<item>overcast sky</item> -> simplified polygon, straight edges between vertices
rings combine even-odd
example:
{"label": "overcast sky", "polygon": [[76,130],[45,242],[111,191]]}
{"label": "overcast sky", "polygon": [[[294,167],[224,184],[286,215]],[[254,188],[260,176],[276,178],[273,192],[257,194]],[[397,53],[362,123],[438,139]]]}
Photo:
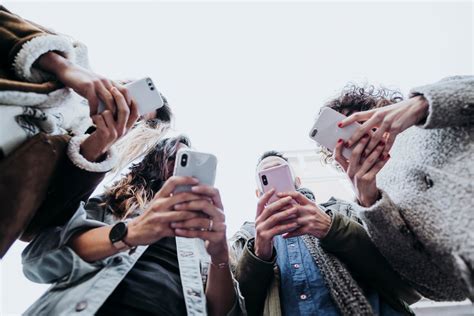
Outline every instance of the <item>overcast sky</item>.
{"label": "overcast sky", "polygon": [[[314,146],[306,135],[320,106],[348,81],[378,83],[406,91],[415,86],[430,83],[452,74],[469,74],[473,72],[473,8],[470,2],[436,2],[424,1],[419,3],[363,2],[270,2],[202,2],[197,1],[160,3],[140,2],[34,3],[3,1],[8,8],[26,18],[72,36],[88,45],[92,67],[98,72],[112,78],[131,78],[152,77],[158,87],[167,97],[176,116],[174,127],[190,136],[196,149],[215,153],[219,160],[217,184],[221,191],[226,209],[230,236],[244,220],[254,219],[255,202],[254,165],[259,154],[267,149],[296,150],[310,149]],[[21,273],[20,254],[25,244],[17,243],[0,264],[0,314],[5,315],[22,313],[44,290],[46,286],[31,284]]]}

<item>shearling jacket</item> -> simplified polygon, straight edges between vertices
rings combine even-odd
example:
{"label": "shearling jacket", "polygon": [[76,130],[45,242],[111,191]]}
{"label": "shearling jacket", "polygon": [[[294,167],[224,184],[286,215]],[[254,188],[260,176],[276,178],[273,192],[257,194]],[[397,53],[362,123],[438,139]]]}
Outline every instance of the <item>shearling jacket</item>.
{"label": "shearling jacket", "polygon": [[360,207],[360,214],[366,225],[371,238],[385,257],[400,274],[412,282],[415,288],[423,295],[434,300],[462,300],[466,298],[474,299],[474,194],[473,190],[474,176],[474,76],[459,76],[449,78],[433,84],[413,89],[411,95],[423,95],[429,103],[428,117],[421,125],[412,127],[399,134],[391,151],[391,158],[378,176],[378,184],[381,189],[381,199],[369,208]]}
{"label": "shearling jacket", "polygon": [[88,67],[86,46],[56,34],[25,20],[0,6],[0,198],[3,202],[0,208],[0,259],[12,244],[23,232],[24,239],[28,240],[41,229],[49,225],[65,223],[76,209],[81,200],[86,200],[107,172],[114,166],[116,158],[112,150],[104,161],[97,163],[87,161],[79,152],[81,142],[88,136],[84,134],[91,125],[87,103],[70,89],[65,87],[52,76],[35,67],[35,63],[42,54],[51,51],[55,51],[77,64]]}

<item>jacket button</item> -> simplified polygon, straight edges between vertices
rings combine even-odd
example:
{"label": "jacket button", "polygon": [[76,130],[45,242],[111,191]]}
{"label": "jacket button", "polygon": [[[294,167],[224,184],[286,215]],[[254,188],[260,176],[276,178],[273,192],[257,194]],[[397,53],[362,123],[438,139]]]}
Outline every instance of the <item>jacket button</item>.
{"label": "jacket button", "polygon": [[87,307],[87,301],[84,300],[79,302],[76,305],[76,311],[80,312],[81,311],[85,310]]}
{"label": "jacket button", "polygon": [[434,185],[434,184],[433,180],[427,175],[425,175],[424,178],[425,183],[429,189],[430,188]]}
{"label": "jacket button", "polygon": [[123,260],[124,259],[120,256],[116,257],[115,257],[113,261],[115,264],[120,264]]}

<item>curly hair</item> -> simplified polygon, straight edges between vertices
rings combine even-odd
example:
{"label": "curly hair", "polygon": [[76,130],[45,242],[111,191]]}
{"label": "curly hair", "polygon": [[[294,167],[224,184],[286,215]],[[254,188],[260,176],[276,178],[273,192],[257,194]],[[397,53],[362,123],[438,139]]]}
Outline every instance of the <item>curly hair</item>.
{"label": "curly hair", "polygon": [[116,218],[127,218],[136,211],[143,208],[161,188],[164,183],[167,179],[170,172],[170,165],[174,165],[174,162],[179,144],[191,146],[190,139],[181,135],[176,137],[161,139],[153,149],[145,156],[141,162],[132,165],[129,172],[121,179],[106,190],[104,197],[104,205],[107,205]]}
{"label": "curly hair", "polygon": [[[373,85],[359,85],[352,83],[348,83],[336,97],[325,103],[323,107],[329,107],[347,116],[357,112],[365,111],[386,106],[403,100],[403,96],[400,91],[390,89],[383,87],[377,87]],[[327,164],[333,162],[332,153],[328,148],[321,147],[320,150],[322,161]]]}

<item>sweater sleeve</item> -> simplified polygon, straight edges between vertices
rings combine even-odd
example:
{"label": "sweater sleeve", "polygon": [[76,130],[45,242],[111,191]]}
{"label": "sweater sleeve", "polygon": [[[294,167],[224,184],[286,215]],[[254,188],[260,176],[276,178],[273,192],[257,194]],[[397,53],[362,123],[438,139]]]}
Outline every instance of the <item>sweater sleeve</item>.
{"label": "sweater sleeve", "polygon": [[474,76],[456,76],[446,78],[436,83],[415,88],[410,91],[410,97],[421,95],[425,97],[429,105],[428,115],[425,122],[420,126],[424,128],[439,128],[461,126],[474,124]]}
{"label": "sweater sleeve", "polygon": [[53,34],[38,26],[31,23],[12,13],[2,6],[0,6],[0,62],[2,68],[11,70],[19,79],[31,82],[40,83],[51,79],[51,75],[34,67],[34,64],[40,56],[50,51],[55,51],[61,54],[65,57],[71,60],[75,60],[74,48],[71,41],[65,37]]}
{"label": "sweater sleeve", "polygon": [[366,226],[369,234],[372,241],[383,256],[400,275],[410,282],[413,287],[425,297],[435,300],[462,300],[466,298],[466,290],[463,282],[442,270],[438,265],[442,266],[441,259],[445,260],[447,258],[432,258],[429,253],[425,250],[425,246],[420,242],[410,228],[403,215],[406,210],[402,209],[392,201],[385,191],[381,191],[382,198],[369,208],[364,208],[359,206],[359,213]]}
{"label": "sweater sleeve", "polygon": [[330,229],[327,235],[319,241],[324,250],[334,254],[340,259],[347,264],[351,271],[367,284],[371,286],[379,292],[393,306],[397,306],[404,307],[404,304],[400,304],[399,299],[409,304],[413,304],[421,298],[419,294],[394,270],[374,245],[364,227],[355,221],[344,215],[339,213],[334,213]]}

